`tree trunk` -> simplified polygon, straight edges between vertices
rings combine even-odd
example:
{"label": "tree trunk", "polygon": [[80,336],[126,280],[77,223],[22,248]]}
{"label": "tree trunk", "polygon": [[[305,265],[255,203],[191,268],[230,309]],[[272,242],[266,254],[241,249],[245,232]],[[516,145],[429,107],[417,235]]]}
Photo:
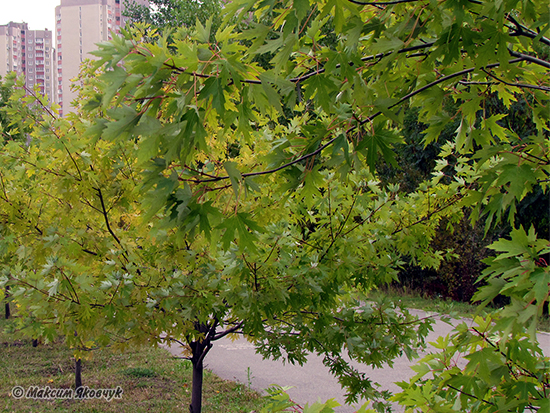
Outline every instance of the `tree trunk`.
{"label": "tree trunk", "polygon": [[204,358],[212,346],[211,342],[215,334],[217,324],[219,323],[215,319],[211,326],[206,324],[199,323],[195,323],[195,329],[199,332],[204,334],[204,339],[197,341],[188,341],[192,354],[191,360],[192,364],[192,386],[191,403],[189,407],[189,413],[201,413],[202,403],[203,371],[204,373],[203,362]]}
{"label": "tree trunk", "polygon": [[202,397],[203,375],[203,362],[202,357],[196,365],[193,360],[192,371],[192,391],[191,398],[190,413],[201,413],[202,405]]}
{"label": "tree trunk", "polygon": [[82,386],[82,381],[81,374],[82,368],[81,363],[81,359],[75,359],[75,390]]}
{"label": "tree trunk", "polygon": [[8,284],[5,288],[5,297],[6,301],[5,306],[5,319],[9,319],[11,315],[10,306],[8,299],[9,295],[9,286]]}

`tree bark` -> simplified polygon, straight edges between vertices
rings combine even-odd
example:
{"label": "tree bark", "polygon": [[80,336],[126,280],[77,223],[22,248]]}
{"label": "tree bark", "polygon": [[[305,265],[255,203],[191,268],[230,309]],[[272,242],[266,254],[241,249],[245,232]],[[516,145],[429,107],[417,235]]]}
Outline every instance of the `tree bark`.
{"label": "tree bark", "polygon": [[75,390],[82,386],[82,382],[81,371],[82,373],[81,359],[75,359]]}
{"label": "tree bark", "polygon": [[202,405],[202,397],[203,375],[204,370],[203,367],[203,361],[201,357],[197,364],[193,363],[192,370],[192,391],[191,398],[190,413],[201,413]]}
{"label": "tree bark", "polygon": [[9,300],[8,302],[7,300],[9,296],[9,286],[6,286],[5,289],[5,297],[6,301],[5,306],[5,319],[9,319],[11,315]]}
{"label": "tree bark", "polygon": [[195,329],[204,335],[203,339],[195,341],[187,340],[191,349],[192,355],[191,359],[192,365],[192,386],[191,403],[189,407],[189,413],[201,413],[202,407],[202,398],[203,376],[204,369],[203,364],[204,358],[212,347],[211,341],[214,339],[216,329],[218,322],[216,318],[211,325],[199,323],[195,323]]}

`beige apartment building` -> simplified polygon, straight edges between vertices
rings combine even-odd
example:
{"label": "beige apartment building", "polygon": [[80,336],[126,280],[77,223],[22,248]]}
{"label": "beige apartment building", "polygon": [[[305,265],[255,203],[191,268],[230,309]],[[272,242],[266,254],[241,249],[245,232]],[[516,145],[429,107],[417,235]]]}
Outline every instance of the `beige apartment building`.
{"label": "beige apartment building", "polygon": [[0,76],[4,77],[8,73],[14,71],[19,75],[25,75],[26,87],[33,91],[36,86],[39,93],[48,97],[50,101],[55,100],[55,53],[52,32],[48,30],[29,30],[27,23],[17,23],[11,22],[5,25],[0,25]]}
{"label": "beige apartment building", "polygon": [[[122,15],[124,7],[124,0],[60,0],[60,5],[56,7],[55,12],[56,19],[55,38],[57,57],[57,64],[56,99],[61,107],[61,115],[71,112],[72,104],[76,97],[76,93],[71,90],[71,83],[78,75],[81,63],[86,59],[95,57],[88,53],[97,49],[96,43],[108,40],[125,25],[126,20]],[[134,2],[143,5],[148,5],[148,0],[134,0]]]}

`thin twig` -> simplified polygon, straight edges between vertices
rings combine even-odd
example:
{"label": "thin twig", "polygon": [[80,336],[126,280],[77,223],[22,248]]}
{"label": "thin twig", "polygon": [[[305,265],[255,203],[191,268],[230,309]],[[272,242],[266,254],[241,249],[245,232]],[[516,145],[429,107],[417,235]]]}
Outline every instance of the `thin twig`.
{"label": "thin twig", "polygon": [[[491,73],[484,68],[482,68],[482,71],[492,78],[493,78],[499,82],[503,83],[509,86],[521,88],[528,88],[545,91],[550,91],[550,87],[549,87],[534,85],[515,83],[511,83],[504,80]],[[474,82],[469,82],[472,83]]]}

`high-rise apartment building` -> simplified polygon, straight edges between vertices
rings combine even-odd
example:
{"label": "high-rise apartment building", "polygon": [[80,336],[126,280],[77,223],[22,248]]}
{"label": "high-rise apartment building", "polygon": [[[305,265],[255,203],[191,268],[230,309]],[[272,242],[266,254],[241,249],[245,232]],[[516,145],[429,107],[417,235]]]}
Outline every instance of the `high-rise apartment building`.
{"label": "high-rise apartment building", "polygon": [[51,101],[55,101],[55,51],[53,48],[53,43],[52,32],[48,30],[29,30],[27,23],[17,23],[11,22],[5,25],[0,25],[0,76],[4,76],[8,73],[14,71],[19,75],[24,74],[26,79],[26,86],[32,91],[36,84],[41,95],[47,95]]}
{"label": "high-rise apartment building", "polygon": [[55,69],[55,52],[53,45],[52,32],[47,30],[29,30],[26,34],[24,54],[25,61],[26,83],[31,90],[37,85],[42,95],[47,95],[51,101],[55,101],[55,82],[56,78]]}
{"label": "high-rise apartment building", "polygon": [[28,28],[27,23],[17,23],[12,22],[0,26],[0,76],[4,77],[9,72],[14,71],[19,75],[24,74],[23,65],[23,50],[25,46],[25,39]]}
{"label": "high-rise apartment building", "polygon": [[[113,33],[117,33],[127,20],[121,15],[124,9],[123,0],[61,0],[60,5],[56,7],[55,12],[56,20],[55,37],[57,56],[57,101],[61,107],[61,115],[71,111],[71,102],[76,98],[76,94],[72,92],[70,86],[73,79],[78,75],[81,63],[86,59],[95,57],[88,53],[97,49],[96,43],[112,39]],[[133,0],[136,4],[148,5],[148,0]]]}

